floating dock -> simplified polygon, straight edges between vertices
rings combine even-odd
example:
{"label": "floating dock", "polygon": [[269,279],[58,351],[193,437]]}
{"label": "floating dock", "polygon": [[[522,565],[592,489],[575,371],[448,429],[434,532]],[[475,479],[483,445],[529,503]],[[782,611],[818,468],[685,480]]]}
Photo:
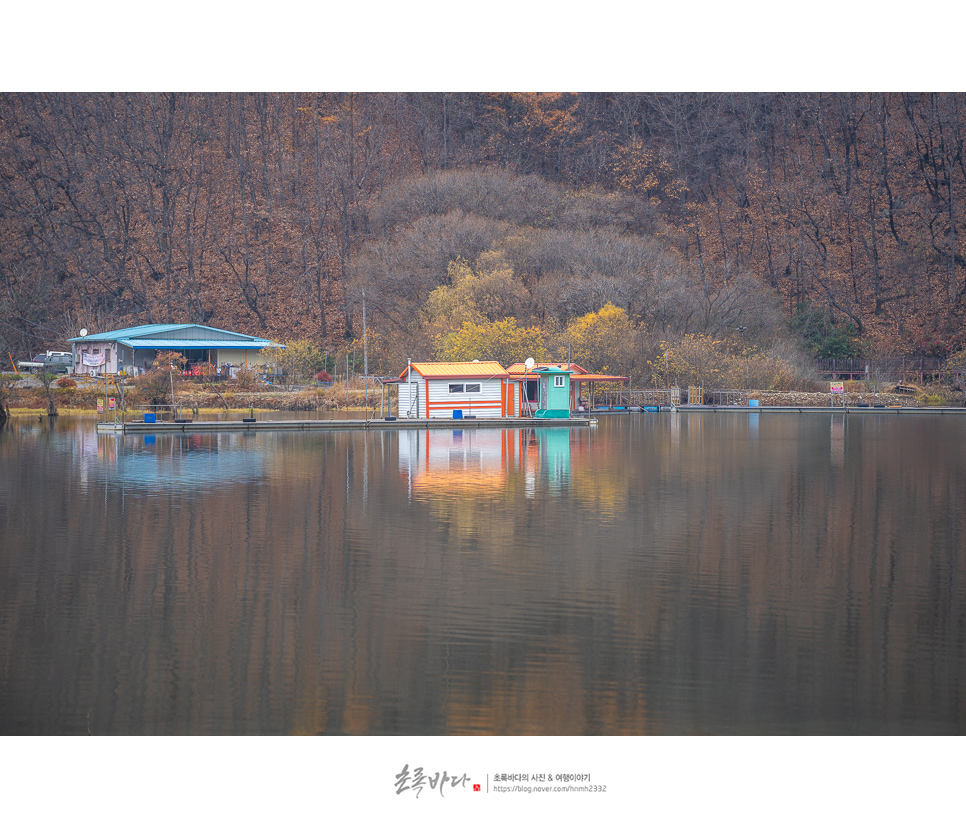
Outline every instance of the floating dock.
{"label": "floating dock", "polygon": [[443,429],[583,427],[598,425],[597,415],[610,414],[614,415],[668,413],[707,414],[794,414],[924,415],[966,415],[966,407],[908,407],[864,405],[832,406],[684,406],[675,407],[625,408],[610,410],[595,410],[588,415],[566,418],[491,418],[375,419],[274,420],[257,418],[253,419],[210,421],[181,420],[146,423],[141,421],[123,422],[101,422],[97,424],[97,434],[149,434],[241,431],[248,432],[283,431],[313,431]]}
{"label": "floating dock", "polygon": [[598,424],[596,418],[589,416],[568,418],[475,418],[452,419],[444,418],[424,419],[314,420],[281,420],[253,419],[214,421],[183,420],[145,423],[141,421],[129,422],[99,422],[96,429],[98,434],[128,434],[149,435],[178,433],[193,434],[201,432],[224,432],[311,431],[445,429],[585,427]]}

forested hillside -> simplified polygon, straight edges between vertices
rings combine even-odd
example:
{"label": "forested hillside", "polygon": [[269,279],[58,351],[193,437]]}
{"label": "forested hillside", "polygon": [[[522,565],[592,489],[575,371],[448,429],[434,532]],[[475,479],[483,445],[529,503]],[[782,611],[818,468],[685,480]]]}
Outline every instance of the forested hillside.
{"label": "forested hillside", "polygon": [[363,336],[363,316],[374,364],[387,373],[406,355],[461,357],[482,349],[584,350],[589,361],[645,379],[671,345],[722,343],[733,356],[753,350],[795,364],[793,324],[813,349],[942,355],[965,346],[966,265],[962,235],[966,177],[963,94],[519,94],[501,93],[369,94],[5,94],[0,97],[0,347],[20,357],[77,333],[146,322],[193,321],[290,340],[304,337],[333,350]]}

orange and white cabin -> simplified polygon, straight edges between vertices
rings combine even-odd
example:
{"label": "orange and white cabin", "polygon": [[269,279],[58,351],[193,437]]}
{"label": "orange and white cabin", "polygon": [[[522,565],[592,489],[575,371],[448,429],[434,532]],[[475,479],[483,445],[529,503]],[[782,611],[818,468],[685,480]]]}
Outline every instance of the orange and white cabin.
{"label": "orange and white cabin", "polygon": [[399,395],[398,416],[403,419],[423,419],[464,417],[493,418],[520,416],[520,386],[499,362],[492,361],[468,362],[410,362],[399,378]]}

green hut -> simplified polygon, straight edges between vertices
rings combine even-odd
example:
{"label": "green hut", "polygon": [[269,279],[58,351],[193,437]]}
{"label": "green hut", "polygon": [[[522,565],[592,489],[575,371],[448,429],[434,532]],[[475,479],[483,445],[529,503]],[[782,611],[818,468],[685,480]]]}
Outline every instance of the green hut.
{"label": "green hut", "polygon": [[570,386],[569,381],[571,370],[553,366],[548,366],[537,371],[540,377],[539,392],[539,407],[534,416],[538,418],[570,418]]}

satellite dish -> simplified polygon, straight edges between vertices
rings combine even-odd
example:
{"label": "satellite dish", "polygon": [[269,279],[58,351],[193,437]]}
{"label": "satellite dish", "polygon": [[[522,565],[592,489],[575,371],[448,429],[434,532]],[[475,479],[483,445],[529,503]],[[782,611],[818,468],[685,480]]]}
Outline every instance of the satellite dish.
{"label": "satellite dish", "polygon": [[532,357],[528,357],[525,361],[524,364],[527,371],[531,370],[535,366],[535,361]]}
{"label": "satellite dish", "polygon": [[85,337],[88,335],[88,331],[85,327],[80,330],[80,335],[81,337]]}

